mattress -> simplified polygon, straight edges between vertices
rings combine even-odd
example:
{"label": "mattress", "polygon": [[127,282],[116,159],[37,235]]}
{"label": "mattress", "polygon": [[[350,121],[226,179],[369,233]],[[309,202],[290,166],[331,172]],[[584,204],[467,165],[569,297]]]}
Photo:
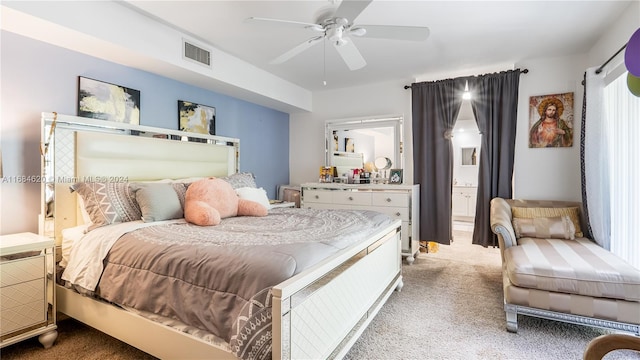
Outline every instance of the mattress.
{"label": "mattress", "polygon": [[202,227],[186,223],[183,219],[151,223],[133,222],[110,225],[90,231],[73,247],[68,266],[63,275],[63,279],[94,293],[106,300],[122,306],[176,320],[214,335],[228,343],[232,352],[241,358],[271,358],[271,287],[311,267],[329,256],[367,239],[376,232],[392,223],[388,216],[373,211],[297,209],[273,209],[265,218],[237,217],[225,219],[218,226]]}

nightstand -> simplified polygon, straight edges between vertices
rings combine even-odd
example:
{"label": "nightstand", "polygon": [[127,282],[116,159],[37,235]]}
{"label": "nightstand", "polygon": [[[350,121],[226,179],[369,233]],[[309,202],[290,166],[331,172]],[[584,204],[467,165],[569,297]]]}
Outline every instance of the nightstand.
{"label": "nightstand", "polygon": [[0,348],[39,335],[39,340],[45,348],[51,347],[57,338],[55,295],[54,283],[55,279],[54,270],[55,248],[53,239],[31,233],[20,233],[0,236]]}

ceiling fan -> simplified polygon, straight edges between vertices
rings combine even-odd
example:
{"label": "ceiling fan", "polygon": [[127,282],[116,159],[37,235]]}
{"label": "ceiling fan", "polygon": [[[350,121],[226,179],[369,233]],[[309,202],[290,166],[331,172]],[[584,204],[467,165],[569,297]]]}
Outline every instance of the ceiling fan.
{"label": "ceiling fan", "polygon": [[269,62],[275,64],[283,63],[326,39],[331,42],[350,70],[356,70],[365,66],[366,62],[358,49],[349,37],[352,36],[385,39],[417,41],[422,41],[427,39],[429,35],[429,28],[416,26],[370,25],[355,25],[353,21],[373,0],[343,0],[333,14],[326,14],[318,19],[317,23],[309,23],[268,18],[252,17],[246,19],[251,22],[268,22],[306,29],[319,34],[312,37]]}

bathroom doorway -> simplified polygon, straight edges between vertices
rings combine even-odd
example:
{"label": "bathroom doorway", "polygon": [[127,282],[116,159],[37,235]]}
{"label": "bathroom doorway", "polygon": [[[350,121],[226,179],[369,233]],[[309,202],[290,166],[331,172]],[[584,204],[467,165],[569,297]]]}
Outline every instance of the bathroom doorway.
{"label": "bathroom doorway", "polygon": [[470,101],[465,99],[462,104],[460,112],[454,128],[452,141],[454,158],[453,171],[452,198],[452,227],[454,231],[458,231],[473,232],[477,193],[478,176],[479,166],[479,158],[481,143],[481,137],[471,107]]}

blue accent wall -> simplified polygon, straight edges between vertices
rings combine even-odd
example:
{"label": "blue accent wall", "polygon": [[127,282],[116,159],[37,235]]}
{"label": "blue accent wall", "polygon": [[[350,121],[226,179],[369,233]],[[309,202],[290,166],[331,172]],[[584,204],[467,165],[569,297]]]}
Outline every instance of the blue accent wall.
{"label": "blue accent wall", "polygon": [[[2,115],[2,140],[7,145],[2,147],[5,164],[5,176],[10,168],[13,175],[39,175],[39,155],[33,145],[39,143],[39,131],[34,131],[32,127],[40,127],[40,111],[55,111],[62,114],[75,115],[77,107],[78,75],[135,89],[141,91],[141,125],[178,129],[177,100],[183,100],[216,107],[216,135],[240,138],[240,170],[254,172],[258,186],[265,188],[270,198],[276,198],[276,185],[289,183],[289,114],[133,68],[124,66],[8,32],[1,31]],[[30,151],[20,151],[26,148]]]}

